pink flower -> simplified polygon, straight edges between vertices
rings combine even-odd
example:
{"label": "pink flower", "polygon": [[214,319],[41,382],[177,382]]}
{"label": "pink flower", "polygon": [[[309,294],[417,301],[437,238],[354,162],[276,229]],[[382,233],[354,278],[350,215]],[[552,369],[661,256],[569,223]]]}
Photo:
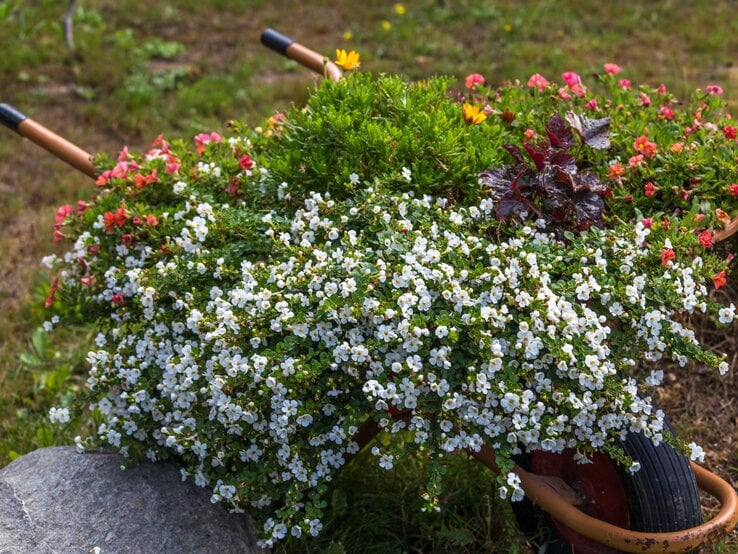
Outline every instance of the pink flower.
{"label": "pink flower", "polygon": [[72,205],[61,205],[57,210],[55,214],[55,226],[61,226],[65,221],[68,216],[73,214],[75,210]]}
{"label": "pink flower", "polygon": [[611,75],[615,75],[621,72],[621,68],[617,64],[611,63],[606,63],[605,65],[604,63],[604,68],[607,74]]}
{"label": "pink flower", "polygon": [[524,133],[524,143],[529,143],[533,141],[536,137],[537,136],[535,130],[528,128]]}
{"label": "pink flower", "polygon": [[646,94],[642,92],[640,94],[640,99],[641,103],[644,107],[648,107],[651,105],[651,101],[650,97]]}
{"label": "pink flower", "polygon": [[644,186],[644,192],[645,196],[650,198],[654,196],[657,190],[656,186],[651,182],[647,182]]}
{"label": "pink flower", "polygon": [[722,87],[718,85],[713,84],[706,87],[706,91],[710,94],[717,95],[719,96],[723,94],[723,89]]}
{"label": "pink flower", "polygon": [[128,151],[128,147],[124,145],[124,147],[119,154],[117,159],[120,163],[121,162],[125,161],[132,158]]}
{"label": "pink flower", "polygon": [[661,95],[666,95],[667,89],[666,91],[666,87],[662,82],[657,89],[657,93]]}
{"label": "pink flower", "polygon": [[620,79],[618,82],[618,86],[621,88],[625,89],[629,89],[631,85],[631,81],[627,79]]}
{"label": "pink flower", "polygon": [[167,163],[166,168],[165,170],[167,174],[173,175],[178,173],[179,169],[181,168],[180,164],[175,161]]}
{"label": "pink flower", "polygon": [[648,217],[650,218],[644,218],[641,222],[644,227],[649,229],[652,228],[653,222],[652,218]]}
{"label": "pink flower", "polygon": [[568,100],[572,98],[572,97],[567,88],[562,87],[558,89],[558,93],[559,97],[564,100]]}
{"label": "pink flower", "polygon": [[484,85],[485,81],[484,77],[480,74],[476,73],[472,73],[466,77],[465,82],[465,86],[470,89],[475,87],[477,85]]}
{"label": "pink flower", "polygon": [[659,110],[659,116],[664,119],[667,120],[672,120],[674,116],[674,111],[668,107],[666,106],[662,106]]}
{"label": "pink flower", "polygon": [[734,196],[738,196],[738,184],[733,184],[729,185],[729,194]]}
{"label": "pink flower", "polygon": [[573,89],[576,85],[580,85],[582,83],[581,78],[577,73],[573,72],[566,72],[561,75],[561,77],[564,82],[568,87]]}
{"label": "pink flower", "polygon": [[80,279],[80,283],[88,287],[92,285],[93,279],[90,277],[84,277]]}
{"label": "pink flower", "polygon": [[641,153],[630,158],[629,159],[629,165],[631,169],[635,169],[640,166],[643,162],[644,161],[644,157]]}
{"label": "pink flower", "polygon": [[544,77],[540,74],[536,73],[529,78],[527,85],[532,88],[536,88],[540,91],[545,90],[549,85],[549,81]]}
{"label": "pink flower", "polygon": [[201,133],[194,137],[194,141],[196,145],[196,149],[198,154],[200,155],[204,152],[207,145],[212,142],[216,143],[221,142],[222,138],[218,133],[214,132],[209,134],[207,133]]}
{"label": "pink flower", "polygon": [[590,110],[596,110],[598,107],[597,100],[595,99],[591,99],[585,106],[586,108]]}
{"label": "pink flower", "polygon": [[125,301],[123,295],[119,293],[118,294],[114,294],[111,299],[113,303],[114,304],[119,305],[123,305]]}

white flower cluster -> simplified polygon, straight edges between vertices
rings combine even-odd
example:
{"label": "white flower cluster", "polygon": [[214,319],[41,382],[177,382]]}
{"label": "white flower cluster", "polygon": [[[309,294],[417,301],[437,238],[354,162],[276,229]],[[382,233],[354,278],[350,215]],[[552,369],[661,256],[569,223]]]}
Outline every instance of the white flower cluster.
{"label": "white flower cluster", "polygon": [[[112,447],[142,451],[151,459],[175,455],[198,485],[213,487],[212,500],[269,513],[264,529],[267,546],[287,535],[317,534],[322,527],[317,503],[326,484],[359,447],[351,438],[367,414],[390,432],[409,432],[413,442],[440,454],[490,445],[503,457],[524,449],[557,452],[570,447],[600,449],[629,432],[642,432],[657,442],[663,440],[663,415],[642,395],[628,371],[642,359],[657,361],[666,355],[685,361],[698,347],[693,333],[672,318],[674,310],[705,309],[706,288],[695,282],[692,268],[673,263],[659,270],[658,285],[671,298],[652,301],[653,274],[645,271],[653,252],[643,244],[650,230],[637,226],[631,233],[592,231],[586,240],[564,245],[541,224],[520,227],[512,238],[491,239],[495,226],[489,198],[472,207],[448,207],[445,199],[392,196],[369,189],[342,203],[314,192],[295,213],[270,213],[260,219],[273,248],[268,259],[248,258],[216,250],[210,241],[220,219],[236,208],[209,205],[192,193],[168,221],[175,230],[164,240],[174,248],[171,257],[152,263],[150,246],[115,247],[115,263],[104,269],[102,288],[94,297],[100,305],[111,305],[111,324],[96,337],[97,349],[89,353],[89,386],[99,399],[92,405],[102,417],[97,436]],[[80,253],[91,244],[105,243],[102,236],[86,235],[67,259],[65,283],[74,285]],[[501,480],[500,496],[521,499],[520,478],[511,472]],[[402,452],[378,446],[372,450],[382,468],[391,469]],[[68,411],[52,409],[52,419],[67,421]],[[656,369],[647,380],[657,386],[664,375]],[[179,181],[174,190],[178,196],[193,188]],[[733,320],[733,306],[720,312],[721,320]],[[391,413],[406,413],[405,419],[393,421]]]}

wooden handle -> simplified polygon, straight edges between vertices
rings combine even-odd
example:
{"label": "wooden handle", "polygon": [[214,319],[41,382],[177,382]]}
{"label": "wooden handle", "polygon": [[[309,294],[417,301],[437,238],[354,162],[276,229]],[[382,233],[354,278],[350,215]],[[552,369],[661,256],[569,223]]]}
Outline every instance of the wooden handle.
{"label": "wooden handle", "polygon": [[292,39],[272,29],[266,29],[261,36],[261,42],[267,47],[296,61],[302,65],[334,81],[339,81],[342,77],[342,73],[341,69],[327,58],[316,52],[296,42]]}

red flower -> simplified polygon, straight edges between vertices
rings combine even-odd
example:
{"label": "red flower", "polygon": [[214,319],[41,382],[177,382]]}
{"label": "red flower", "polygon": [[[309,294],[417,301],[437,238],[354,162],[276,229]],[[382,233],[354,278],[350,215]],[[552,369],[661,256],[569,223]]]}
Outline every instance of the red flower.
{"label": "red flower", "polygon": [[111,299],[114,304],[119,305],[123,305],[125,301],[123,295],[119,293],[118,294],[114,294]]}
{"label": "red flower", "polygon": [[107,170],[105,171],[99,175],[96,181],[96,186],[101,187],[107,185],[112,177],[112,172],[111,170]]}
{"label": "red flower", "polygon": [[642,92],[639,95],[642,106],[647,107],[651,106],[651,101],[650,97],[646,94]]}
{"label": "red flower", "polygon": [[598,106],[597,101],[596,99],[591,99],[585,106],[586,108],[590,110],[596,110]]}
{"label": "red flower", "polygon": [[738,196],[738,184],[733,184],[729,185],[729,194],[731,195]]}
{"label": "red flower", "polygon": [[114,212],[106,212],[103,217],[104,217],[104,221],[105,227],[106,232],[112,232],[116,228],[122,227],[130,216],[129,215],[124,205],[123,207],[119,208]]}
{"label": "red flower", "polygon": [[134,178],[135,185],[136,189],[140,190],[144,188],[148,185],[158,181],[158,174],[156,169],[154,169],[151,174],[147,176],[140,174],[136,174]]}
{"label": "red flower", "polygon": [[121,236],[122,240],[122,244],[126,246],[131,246],[133,242],[133,235],[129,234],[125,234]]}
{"label": "red flower", "polygon": [[713,236],[711,232],[705,229],[699,236],[699,241],[702,247],[709,248],[713,247]]}
{"label": "red flower", "polygon": [[532,88],[536,88],[540,91],[545,90],[549,85],[549,81],[544,77],[540,74],[536,73],[529,78],[527,85]]}
{"label": "red flower", "polygon": [[730,125],[726,125],[722,130],[722,132],[725,138],[729,140],[736,139],[737,134],[737,130],[736,127]]}
{"label": "red flower", "polygon": [[636,151],[646,157],[650,158],[655,156],[657,151],[657,144],[648,140],[648,138],[646,135],[642,135],[633,141],[633,146]]}
{"label": "red flower", "polygon": [[669,262],[670,262],[676,258],[675,254],[673,250],[669,248],[670,249],[663,249],[661,253],[661,261],[663,265],[668,266]]}
{"label": "red flower", "polygon": [[650,198],[654,196],[657,190],[657,187],[651,182],[647,182],[644,186],[644,193],[646,197]]}
{"label": "red flower", "polygon": [[727,284],[726,271],[724,270],[717,274],[712,277],[716,290],[726,285]]}
{"label": "red flower", "polygon": [[604,68],[607,74],[611,75],[615,75],[621,72],[621,68],[616,64],[612,63],[606,63],[605,65],[604,63]]}
{"label": "red flower", "polygon": [[642,225],[646,228],[652,228],[653,222],[652,218],[648,217],[650,218],[645,218],[641,221]]}
{"label": "red flower", "polygon": [[465,80],[465,86],[470,89],[475,87],[477,85],[484,85],[485,81],[484,77],[480,74],[474,73],[467,76]]}
{"label": "red flower", "polygon": [[254,163],[252,159],[247,155],[243,155],[239,161],[239,166],[241,167],[242,171],[246,172],[254,167]]}

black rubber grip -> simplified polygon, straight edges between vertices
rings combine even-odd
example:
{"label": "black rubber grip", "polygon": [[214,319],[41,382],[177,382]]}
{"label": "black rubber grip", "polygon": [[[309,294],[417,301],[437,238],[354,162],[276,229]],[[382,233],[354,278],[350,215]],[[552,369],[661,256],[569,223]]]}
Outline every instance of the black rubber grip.
{"label": "black rubber grip", "polygon": [[291,39],[272,29],[266,29],[261,35],[261,40],[262,44],[271,49],[284,55],[286,55],[286,51],[289,46],[295,42],[293,39]]}
{"label": "black rubber grip", "polygon": [[0,123],[17,132],[18,132],[18,125],[28,117],[8,104],[0,103]]}

